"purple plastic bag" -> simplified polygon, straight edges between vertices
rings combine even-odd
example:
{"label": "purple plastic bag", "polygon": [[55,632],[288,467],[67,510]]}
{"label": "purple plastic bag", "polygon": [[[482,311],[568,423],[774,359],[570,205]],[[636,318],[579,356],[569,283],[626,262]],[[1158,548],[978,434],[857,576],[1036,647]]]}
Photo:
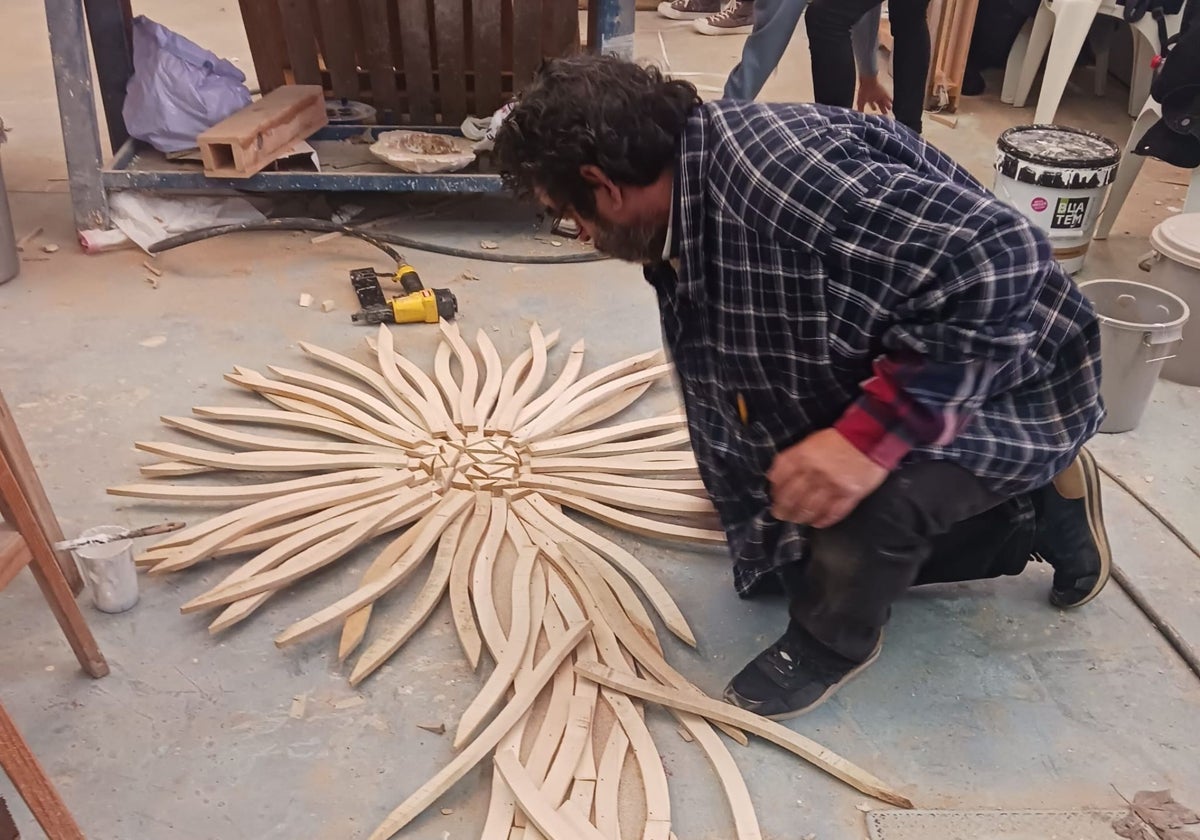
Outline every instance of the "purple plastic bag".
{"label": "purple plastic bag", "polygon": [[132,137],[147,142],[164,153],[196,148],[196,138],[201,132],[252,103],[251,96],[245,85],[246,76],[233,64],[144,16],[138,16],[133,22],[132,40],[134,72],[128,84],[123,114],[127,130]]}

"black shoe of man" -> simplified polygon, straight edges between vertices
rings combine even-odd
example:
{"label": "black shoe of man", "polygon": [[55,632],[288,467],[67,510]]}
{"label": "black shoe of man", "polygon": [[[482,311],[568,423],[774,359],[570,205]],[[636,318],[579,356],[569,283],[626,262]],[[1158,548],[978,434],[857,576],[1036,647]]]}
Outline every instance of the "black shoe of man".
{"label": "black shoe of man", "polygon": [[882,638],[865,661],[856,662],[839,655],[819,642],[793,620],[782,637],[759,655],[734,677],[724,692],[724,699],[731,704],[774,720],[786,720],[812,710],[827,700],[839,689],[873,662],[879,655]]}
{"label": "black shoe of man", "polygon": [[1099,472],[1091,455],[1085,448],[1072,464],[1037,494],[1038,521],[1034,547],[1037,554],[1052,566],[1054,574],[1049,600],[1054,606],[1065,609],[1082,606],[1096,597],[1108,581],[1111,570],[1111,554],[1104,524],[1101,502]]}

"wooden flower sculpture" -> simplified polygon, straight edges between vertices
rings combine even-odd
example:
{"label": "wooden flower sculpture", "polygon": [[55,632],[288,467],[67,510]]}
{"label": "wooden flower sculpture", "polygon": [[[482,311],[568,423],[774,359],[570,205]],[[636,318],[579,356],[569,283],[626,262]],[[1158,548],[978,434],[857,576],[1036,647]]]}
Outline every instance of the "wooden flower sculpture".
{"label": "wooden flower sculpture", "polygon": [[[250,557],[213,588],[182,605],[183,612],[220,610],[209,627],[214,634],[240,622],[288,585],[329,566],[367,543],[382,545],[355,591],[285,629],[275,640],[281,647],[340,627],[339,658],[352,657],[366,638],[373,604],[423,569],[424,579],[407,615],[392,626],[378,628],[354,662],[349,681],[357,685],[396,653],[448,595],[458,639],[472,667],[489,655],[494,667],[456,726],[456,759],[393,811],[371,837],[377,840],[395,835],[488,754],[496,764],[483,840],[507,840],[516,826],[527,840],[617,839],[620,786],[640,782],[645,808],[640,836],[647,840],[673,837],[666,774],[635,698],[669,707],[716,771],[728,799],[738,840],[761,837],[749,792],[714,724],[743,744],[746,730],[775,741],[869,794],[906,806],[909,802],[860,769],[784,727],[707,698],[665,660],[651,613],[685,643],[696,645],[692,630],[667,590],[634,555],[562,511],[565,507],[631,532],[708,543],[724,541],[698,476],[681,413],[606,425],[672,370],[658,351],[639,355],[582,376],[584,342],[574,344],[560,374],[545,388],[549,352],[559,335],[530,328],[530,346],[506,367],[486,333],[478,331],[474,351],[453,325],[444,323],[432,378],[395,350],[390,330],[382,326],[373,347],[374,367],[303,342],[302,351],[340,377],[270,366],[273,379],[240,367],[225,378],[274,404],[273,408],[197,407],[194,418],[162,417],[167,426],[232,447],[232,452],[161,443],[138,443],[137,448],[170,459],[142,469],[154,478],[231,471],[299,473],[302,477],[252,484],[139,484],[110,488],[112,494],[164,500],[223,501],[240,506],[160,542],[137,558],[152,574],[179,571],[230,554]],[[245,424],[299,430],[303,436],[241,431]],[[639,773],[622,773],[631,756]]]}

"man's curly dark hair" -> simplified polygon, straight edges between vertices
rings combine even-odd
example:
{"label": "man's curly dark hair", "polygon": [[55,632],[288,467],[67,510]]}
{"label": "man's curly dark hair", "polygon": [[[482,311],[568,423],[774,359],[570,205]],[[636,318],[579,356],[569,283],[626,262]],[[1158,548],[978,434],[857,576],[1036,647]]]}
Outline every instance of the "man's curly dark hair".
{"label": "man's curly dark hair", "polygon": [[586,218],[595,216],[593,188],[580,176],[580,167],[592,163],[616,183],[644,186],[653,182],[676,158],[677,142],[690,112],[701,102],[693,84],[665,78],[659,70],[609,56],[582,55],[545,62],[532,84],[520,96],[515,107],[498,132],[495,141],[495,155],[506,186],[527,198],[539,187],[559,209],[569,207]]}

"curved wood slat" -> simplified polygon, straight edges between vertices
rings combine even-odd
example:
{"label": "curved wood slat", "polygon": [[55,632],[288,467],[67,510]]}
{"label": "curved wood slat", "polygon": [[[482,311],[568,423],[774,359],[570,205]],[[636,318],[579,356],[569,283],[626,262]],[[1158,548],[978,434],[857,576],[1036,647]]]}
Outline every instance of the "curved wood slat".
{"label": "curved wood slat", "polygon": [[361,469],[391,465],[398,470],[406,470],[411,459],[406,454],[360,453],[329,454],[268,450],[231,453],[157,442],[136,442],[134,447],[140,450],[178,460],[231,470],[263,472],[303,472],[307,471]]}
{"label": "curved wood slat", "polygon": [[215,472],[215,468],[205,466],[174,461],[140,465],[139,470],[143,475],[152,478],[178,477]]}
{"label": "curved wood slat", "polygon": [[549,438],[529,444],[527,448],[531,455],[546,456],[576,452],[600,445],[629,440],[635,441],[653,433],[686,428],[686,416],[681,413],[673,413],[593,430],[577,432]]}
{"label": "curved wood slat", "polygon": [[402,829],[475,766],[526,713],[558,668],[568,657],[588,631],[589,625],[585,623],[569,628],[565,636],[550,648],[531,674],[526,689],[519,689],[510,701],[488,726],[441,771],[423,785],[391,813],[370,836],[369,840],[387,840]]}
{"label": "curved wood slat", "polygon": [[451,419],[455,425],[461,425],[461,389],[454,377],[451,368],[451,360],[453,356],[453,350],[447,342],[441,342],[436,350],[434,364],[435,380],[441,392],[442,398],[449,407]]}
{"label": "curved wood slat", "polygon": [[819,744],[774,721],[701,695],[685,693],[644,680],[619,673],[612,669],[593,663],[577,663],[575,672],[610,689],[712,720],[729,724],[762,737],[793,753],[863,793],[900,808],[914,808],[911,800],[891,789],[881,780]]}
{"label": "curved wood slat", "polygon": [[570,433],[592,427],[619,414],[639,400],[649,389],[653,383],[647,382],[623,390],[611,396],[602,402],[578,414],[568,421],[556,427],[554,431],[561,433]]}
{"label": "curved wood slat", "polygon": [[584,340],[580,339],[572,346],[566,363],[552,386],[523,408],[517,416],[516,423],[521,426],[536,417],[576,381],[582,368],[586,346]]}
{"label": "curved wood slat", "polygon": [[663,434],[612,443],[600,444],[575,450],[571,453],[573,457],[598,457],[614,455],[619,456],[645,452],[655,452],[674,449],[678,447],[686,447],[690,450],[690,435],[686,428],[672,431]]}
{"label": "curved wood slat", "polygon": [[418,441],[428,438],[428,432],[412,422],[402,413],[366,391],[329,378],[274,365],[267,365],[268,370],[280,380],[286,382],[337,398],[368,412],[387,424],[403,430]]}
{"label": "curved wood slat", "polygon": [[499,395],[504,373],[503,363],[494,344],[485,332],[481,329],[476,332],[476,342],[484,362],[485,376],[475,408],[475,420],[477,428],[485,425],[493,410]]}
{"label": "curved wood slat", "polygon": [[426,374],[404,356],[395,351],[392,334],[385,324],[381,323],[376,342],[377,360],[384,378],[397,393],[402,394],[405,401],[413,405],[421,416],[425,425],[436,437],[458,437],[458,433],[445,409],[440,393]]}
{"label": "curved wood slat", "polygon": [[395,448],[395,442],[338,418],[333,420],[308,414],[274,409],[231,407],[199,406],[192,409],[193,413],[206,418],[218,420],[283,426],[320,432],[347,440],[370,445]]}
{"label": "curved wood slat", "polygon": [[727,539],[722,531],[704,529],[651,519],[633,514],[577,495],[557,491],[543,490],[543,495],[581,512],[625,530],[653,537],[687,540],[713,544],[723,544]]}
{"label": "curved wood slat", "polygon": [[603,835],[584,820],[566,816],[559,812],[532,780],[514,751],[506,750],[497,753],[494,758],[495,767],[532,823],[550,840],[604,840]]}
{"label": "curved wood slat", "polygon": [[380,373],[359,362],[342,355],[310,343],[301,341],[297,344],[307,355],[369,385],[393,407],[415,427],[426,433],[432,431],[423,426],[422,418],[415,408],[407,402],[394,390]]}
{"label": "curved wood slat", "polygon": [[520,486],[569,493],[616,507],[659,514],[667,516],[711,515],[715,512],[710,501],[697,496],[678,492],[599,484],[562,478],[556,475],[545,475],[534,474],[521,477]]}
{"label": "curved wood slat", "polygon": [[462,427],[468,431],[476,430],[479,426],[476,411],[476,401],[479,395],[479,370],[475,355],[462,337],[460,329],[456,323],[439,320],[439,327],[452,349],[463,372],[458,409]]}
{"label": "curved wood slat", "polygon": [[491,495],[486,493],[477,493],[475,497],[475,508],[462,536],[460,552],[454,559],[448,586],[452,615],[457,635],[472,670],[477,669],[482,649],[482,640],[475,618],[470,596],[470,581],[476,557],[479,551],[490,519],[491,507]]}
{"label": "curved wood slat", "polygon": [[314,476],[274,482],[238,485],[207,486],[203,485],[135,484],[110,487],[106,492],[110,495],[162,500],[211,501],[256,501],[304,490],[322,488],[347,483],[343,473],[325,473]]}
{"label": "curved wood slat", "polygon": [[563,472],[554,474],[563,478],[594,483],[660,490],[684,492],[692,494],[704,494],[707,499],[707,491],[701,479],[668,479],[651,477],[619,475],[611,473],[593,472]]}
{"label": "curved wood slat", "polygon": [[159,420],[166,425],[205,439],[244,449],[265,450],[299,451],[332,454],[352,453],[356,454],[375,453],[395,456],[400,450],[392,444],[376,445],[319,441],[308,439],[274,437],[248,433],[186,417],[161,416]]}
{"label": "curved wood slat", "polygon": [[496,558],[507,528],[508,504],[503,497],[493,497],[488,527],[476,558],[471,577],[471,592],[482,640],[495,660],[503,648],[506,637],[495,606],[493,571]]}
{"label": "curved wood slat", "polygon": [[[480,421],[484,423],[485,430],[492,432],[497,431],[497,423],[505,414],[508,405],[516,392],[519,383],[533,363],[535,350],[531,347],[518,354],[505,371],[501,381],[495,407],[488,418],[479,417]],[[559,331],[555,331],[545,338],[544,345],[545,350],[552,348],[559,338]]]}
{"label": "curved wood slat", "polygon": [[629,751],[629,739],[619,722],[615,722],[611,729],[598,765],[596,786],[594,798],[595,826],[609,840],[622,840],[619,823],[619,788],[625,761]]}
{"label": "curved wood slat", "polygon": [[571,457],[532,458],[528,469],[534,473],[581,472],[596,472],[655,476],[696,475],[697,465],[694,454],[689,451],[677,453],[656,453],[665,457],[653,458],[644,457],[650,453],[620,457],[612,456],[601,458]]}
{"label": "curved wood slat", "polygon": [[516,424],[516,419],[520,412],[534,397],[544,379],[547,367],[547,344],[538,323],[534,322],[529,329],[531,357],[528,371],[519,387],[515,387],[511,397],[503,402],[494,419],[495,428],[500,432],[510,433]]}

